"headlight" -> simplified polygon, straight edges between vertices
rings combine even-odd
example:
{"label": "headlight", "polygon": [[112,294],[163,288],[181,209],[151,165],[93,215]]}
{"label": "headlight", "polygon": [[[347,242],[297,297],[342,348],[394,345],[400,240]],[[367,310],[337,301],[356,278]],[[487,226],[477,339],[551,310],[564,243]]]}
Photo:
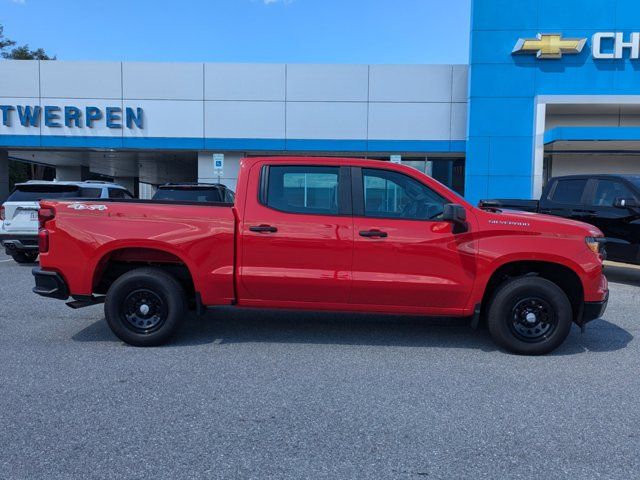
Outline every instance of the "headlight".
{"label": "headlight", "polygon": [[592,252],[596,254],[600,254],[601,250],[602,238],[587,237],[586,236],[585,241],[588,247]]}

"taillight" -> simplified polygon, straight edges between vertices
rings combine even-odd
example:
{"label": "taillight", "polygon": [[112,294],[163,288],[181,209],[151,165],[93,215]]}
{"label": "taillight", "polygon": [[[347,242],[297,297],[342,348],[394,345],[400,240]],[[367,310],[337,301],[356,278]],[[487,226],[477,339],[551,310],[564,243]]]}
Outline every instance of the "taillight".
{"label": "taillight", "polygon": [[4,206],[0,206],[0,221],[4,221],[5,219],[5,208]]}
{"label": "taillight", "polygon": [[41,228],[38,233],[38,242],[39,252],[42,253],[47,253],[49,249],[49,232],[45,229]]}
{"label": "taillight", "polygon": [[38,232],[38,245],[40,253],[44,253],[48,252],[49,248],[49,233],[46,227],[46,222],[55,219],[55,209],[48,207],[41,207],[38,212],[39,231]]}
{"label": "taillight", "polygon": [[52,208],[47,207],[39,208],[38,215],[39,227],[41,228],[45,228],[45,224],[46,222],[54,219],[55,217],[55,210]]}

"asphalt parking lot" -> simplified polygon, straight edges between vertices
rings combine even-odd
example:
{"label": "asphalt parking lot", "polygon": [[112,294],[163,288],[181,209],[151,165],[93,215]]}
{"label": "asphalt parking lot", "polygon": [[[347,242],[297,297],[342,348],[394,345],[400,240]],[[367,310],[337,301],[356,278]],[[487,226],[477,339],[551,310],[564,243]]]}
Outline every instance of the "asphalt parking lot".
{"label": "asphalt parking lot", "polygon": [[61,302],[33,296],[30,266],[19,266],[0,254],[0,479],[61,478],[227,478],[231,479],[306,478],[366,479],[381,478],[580,478],[632,479],[640,470],[640,345],[637,313],[640,309],[640,270],[621,267],[607,268],[612,288],[610,306],[604,319],[593,322],[584,335],[576,327],[563,347],[552,356],[533,358],[513,356],[495,349],[485,329],[475,332],[463,323],[351,315],[218,311],[203,319],[189,318],[174,345],[143,350],[122,344],[107,329],[100,306],[73,311]]}

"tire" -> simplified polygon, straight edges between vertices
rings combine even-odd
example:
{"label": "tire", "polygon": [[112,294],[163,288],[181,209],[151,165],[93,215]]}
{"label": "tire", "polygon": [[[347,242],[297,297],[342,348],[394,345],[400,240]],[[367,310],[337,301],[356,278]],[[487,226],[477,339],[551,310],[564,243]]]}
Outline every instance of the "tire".
{"label": "tire", "polygon": [[162,345],[169,341],[179,326],[187,310],[187,302],[184,290],[178,281],[171,275],[160,269],[144,267],[129,271],[117,279],[111,286],[106,295],[104,308],[106,321],[113,332],[118,338],[128,344],[141,347]]}
{"label": "tire", "polygon": [[498,287],[491,300],[488,311],[488,325],[491,336],[498,345],[511,352],[524,355],[542,355],[553,351],[563,343],[570,331],[573,317],[571,304],[563,290],[551,281],[539,277],[530,276],[507,280]]}
{"label": "tire", "polygon": [[12,258],[19,264],[30,264],[35,263],[37,258],[39,254],[38,252],[24,252],[15,252],[11,254]]}

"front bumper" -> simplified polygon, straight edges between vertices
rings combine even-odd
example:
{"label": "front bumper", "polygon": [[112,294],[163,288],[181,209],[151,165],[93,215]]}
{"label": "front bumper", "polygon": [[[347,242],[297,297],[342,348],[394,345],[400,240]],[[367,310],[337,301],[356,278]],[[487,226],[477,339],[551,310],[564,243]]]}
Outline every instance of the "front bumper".
{"label": "front bumper", "polygon": [[605,298],[599,302],[585,302],[583,308],[582,317],[581,321],[580,326],[583,326],[592,321],[601,318],[604,314],[608,304],[609,292],[607,291]]}
{"label": "front bumper", "polygon": [[67,284],[59,273],[51,271],[47,271],[40,268],[35,268],[31,271],[35,278],[36,285],[33,289],[33,292],[44,297],[66,300],[69,296],[69,290]]}
{"label": "front bumper", "polygon": [[36,233],[32,234],[17,234],[0,232],[0,243],[6,250],[7,254],[11,254],[12,252],[33,251],[38,251],[38,237]]}

